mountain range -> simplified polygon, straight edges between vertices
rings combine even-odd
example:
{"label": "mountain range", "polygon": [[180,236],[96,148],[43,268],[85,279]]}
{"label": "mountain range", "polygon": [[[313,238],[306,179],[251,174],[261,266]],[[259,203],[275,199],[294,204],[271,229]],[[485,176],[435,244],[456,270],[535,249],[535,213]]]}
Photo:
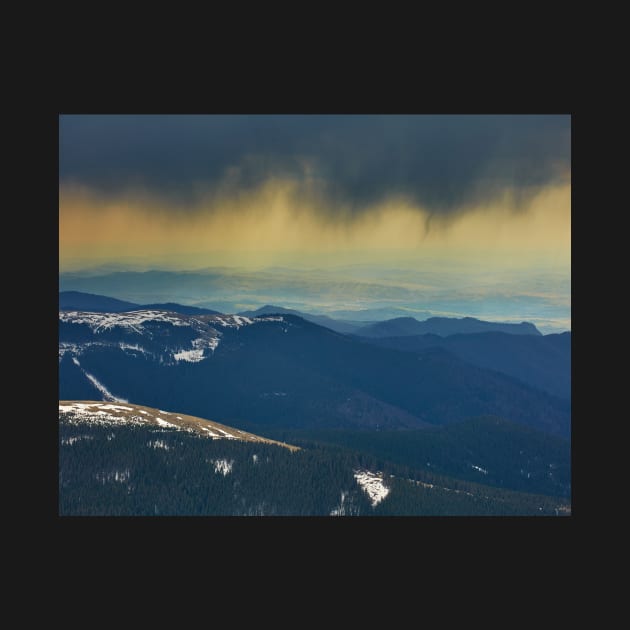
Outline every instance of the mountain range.
{"label": "mountain range", "polygon": [[532,323],[522,322],[518,324],[507,323],[487,322],[470,317],[460,318],[432,317],[424,321],[419,321],[412,317],[400,317],[364,326],[355,331],[355,335],[367,337],[387,337],[425,335],[430,334],[445,337],[451,335],[493,331],[516,335],[542,335]]}
{"label": "mountain range", "polygon": [[[382,321],[370,321],[342,319],[335,319],[327,315],[306,313],[298,310],[271,305],[266,305],[254,310],[239,311],[239,315],[250,317],[271,314],[291,314],[341,333],[373,338],[432,334],[445,337],[450,335],[494,331],[520,335],[542,335],[533,324],[525,322],[517,324],[484,321],[469,317],[461,318],[432,317],[423,321],[419,321],[413,317],[399,317]],[[172,302],[140,304],[104,296],[76,291],[60,291],[59,296],[59,309],[100,312],[124,312],[142,309],[165,310],[189,315],[222,314],[215,310]]]}
{"label": "mountain range", "polygon": [[[458,317],[470,316],[482,319],[532,322],[543,332],[560,332],[570,327],[570,313],[567,309],[566,299],[550,300],[545,294],[556,289],[565,280],[550,272],[542,272],[534,278],[526,279],[521,287],[525,294],[513,295],[508,285],[501,281],[501,274],[495,275],[491,284],[468,285],[463,277],[452,273],[410,269],[387,270],[378,265],[320,269],[287,268],[257,269],[217,267],[185,271],[150,269],[142,271],[99,269],[59,273],[59,290],[105,295],[142,305],[172,302],[229,313],[255,310],[264,305],[274,305],[296,310],[303,314],[325,315],[333,319],[366,324],[406,316],[421,320],[434,316]],[[480,310],[481,304],[493,314],[492,318]]]}
{"label": "mountain range", "polygon": [[[524,334],[498,331],[370,337],[340,332],[306,319],[306,314],[272,305],[234,315],[192,311],[179,304],[140,305],[102,296],[61,292],[59,316],[60,514],[297,514],[310,515],[565,514],[570,512],[571,476],[571,333],[556,335]],[[214,470],[212,462],[232,462],[229,473]],[[261,479],[260,456],[272,462]],[[464,318],[464,325],[477,325],[480,320]]]}
{"label": "mountain range", "polygon": [[220,314],[218,311],[171,302],[165,303],[139,304],[104,296],[74,291],[63,291],[59,293],[59,310],[70,310],[100,312],[124,312],[144,309],[165,310],[190,315],[215,314]]}
{"label": "mountain range", "polygon": [[415,427],[449,423],[476,415],[496,415],[559,435],[568,435],[570,428],[570,403],[531,387],[507,375],[471,365],[441,348],[429,348],[413,353],[367,344],[291,315],[271,315],[253,318],[235,315],[205,315],[196,317],[159,311],[143,310],[123,313],[91,313],[60,310],[59,335],[60,398],[91,399],[103,391],[109,396],[152,406],[178,408],[191,415],[212,416],[227,423],[253,423],[242,428],[254,429],[260,425],[315,427]]}

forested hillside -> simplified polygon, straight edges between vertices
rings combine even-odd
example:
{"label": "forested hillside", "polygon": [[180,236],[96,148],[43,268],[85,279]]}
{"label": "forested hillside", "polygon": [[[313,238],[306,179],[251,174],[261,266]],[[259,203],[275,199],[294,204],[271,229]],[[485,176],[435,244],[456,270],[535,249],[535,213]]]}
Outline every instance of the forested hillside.
{"label": "forested hillside", "polygon": [[296,451],[272,444],[209,439],[187,432],[159,426],[108,426],[70,422],[71,418],[63,411],[60,415],[59,473],[59,515],[250,515],[352,516],[389,515],[551,515],[568,513],[568,502],[560,499],[493,488],[395,464],[380,458],[338,447],[315,446]]}
{"label": "forested hillside", "polygon": [[571,491],[571,463],[570,442],[496,417],[481,417],[463,422],[432,429],[395,431],[307,430],[286,430],[270,431],[271,435],[298,445],[322,444],[338,446],[359,452],[368,453],[382,460],[407,466],[413,469],[446,475],[459,479],[502,488],[569,498]]}

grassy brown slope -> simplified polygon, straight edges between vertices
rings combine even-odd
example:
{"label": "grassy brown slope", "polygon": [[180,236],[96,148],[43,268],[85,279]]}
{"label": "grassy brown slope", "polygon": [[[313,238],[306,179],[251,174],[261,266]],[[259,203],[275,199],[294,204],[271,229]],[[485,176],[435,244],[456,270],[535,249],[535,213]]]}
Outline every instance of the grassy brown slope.
{"label": "grassy brown slope", "polygon": [[244,441],[269,443],[284,447],[292,451],[300,450],[299,447],[267,438],[212,421],[193,416],[160,410],[153,408],[129,403],[87,400],[59,400],[60,412],[62,407],[74,407],[80,415],[88,415],[89,413],[106,412],[109,419],[123,421],[128,420],[134,423],[140,422],[149,426],[160,426],[160,421],[174,425],[178,428],[194,432],[204,437],[214,437],[218,439],[235,439]]}

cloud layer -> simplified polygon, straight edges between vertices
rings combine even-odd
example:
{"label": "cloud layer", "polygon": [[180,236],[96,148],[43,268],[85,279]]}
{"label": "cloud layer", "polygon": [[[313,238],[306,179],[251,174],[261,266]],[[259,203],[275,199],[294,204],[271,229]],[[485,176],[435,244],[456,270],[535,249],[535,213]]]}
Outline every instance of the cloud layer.
{"label": "cloud layer", "polygon": [[513,207],[522,207],[544,188],[570,182],[570,116],[300,116],[71,116],[60,117],[60,185],[81,184],[108,198],[140,193],[161,197],[173,213],[198,209],[202,198],[239,194],[259,189],[268,181],[290,182],[296,199],[308,197],[318,212],[338,219],[354,217],[395,197],[432,215],[455,213],[496,202],[509,194]]}

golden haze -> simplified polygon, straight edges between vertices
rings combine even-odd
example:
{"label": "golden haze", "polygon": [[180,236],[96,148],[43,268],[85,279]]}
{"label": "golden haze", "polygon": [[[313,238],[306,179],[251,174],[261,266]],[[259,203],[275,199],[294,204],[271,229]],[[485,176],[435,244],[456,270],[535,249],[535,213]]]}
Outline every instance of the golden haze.
{"label": "golden haze", "polygon": [[346,207],[324,207],[320,196],[302,195],[296,182],[274,178],[253,191],[207,195],[191,206],[178,205],[146,192],[133,191],[114,197],[102,196],[84,186],[65,184],[60,187],[59,208],[60,269],[69,270],[76,259],[116,262],[127,256],[139,257],[158,266],[169,259],[171,267],[194,269],[220,263],[226,252],[254,267],[273,263],[279,254],[308,255],[326,265],[334,265],[340,253],[361,257],[362,261],[377,260],[380,252],[395,251],[402,255],[429,254],[434,258],[469,255],[478,259],[491,254],[505,259],[506,264],[535,262],[540,256],[551,257],[558,265],[570,267],[570,184],[547,187],[540,192],[523,208],[516,210],[509,190],[500,201],[447,215],[433,214],[401,197],[393,197],[353,215]]}

